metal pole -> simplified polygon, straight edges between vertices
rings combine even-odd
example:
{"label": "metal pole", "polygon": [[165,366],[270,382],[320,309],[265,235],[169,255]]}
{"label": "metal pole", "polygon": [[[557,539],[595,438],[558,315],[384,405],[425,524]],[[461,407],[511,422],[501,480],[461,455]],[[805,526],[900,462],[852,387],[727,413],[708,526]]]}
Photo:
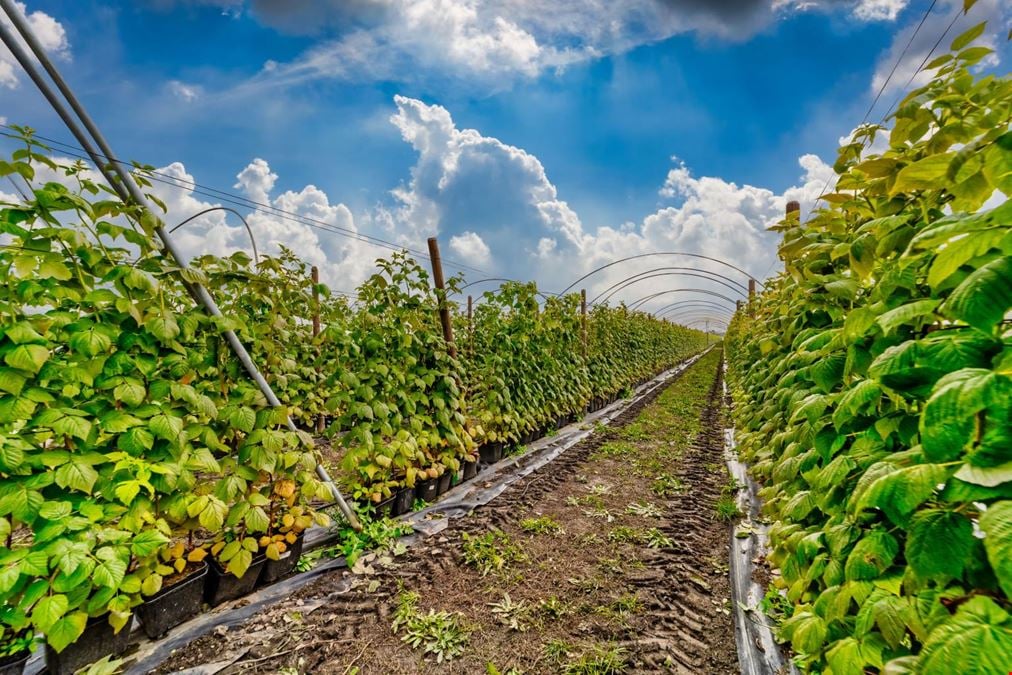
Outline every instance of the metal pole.
{"label": "metal pole", "polygon": [[427,240],[437,298],[439,305],[439,314],[445,340],[449,354],[456,359],[457,353],[453,338],[452,325],[447,304],[441,260],[437,238],[432,237]]}
{"label": "metal pole", "polygon": [[[11,0],[0,0],[0,5],[84,126],[91,135],[109,165],[105,168],[93,146],[34,66],[7,27],[0,23],[0,37],[59,115],[119,196],[127,202],[132,202],[144,210],[155,223],[154,230],[169,254],[180,268],[188,267],[188,260],[175,244],[165,229],[163,223],[129,172],[125,171],[102,134],[57,70],[31,29]],[[281,407],[281,402],[254,363],[247,351],[233,331],[227,330],[223,334],[230,347],[272,407]],[[360,531],[361,524],[322,465],[317,464],[316,474],[330,486],[333,497],[353,528]],[[221,312],[213,298],[203,286],[193,282],[187,286],[208,313],[214,316],[221,316]],[[299,431],[289,415],[286,423],[291,431]],[[119,185],[107,172],[110,168],[120,180]]]}

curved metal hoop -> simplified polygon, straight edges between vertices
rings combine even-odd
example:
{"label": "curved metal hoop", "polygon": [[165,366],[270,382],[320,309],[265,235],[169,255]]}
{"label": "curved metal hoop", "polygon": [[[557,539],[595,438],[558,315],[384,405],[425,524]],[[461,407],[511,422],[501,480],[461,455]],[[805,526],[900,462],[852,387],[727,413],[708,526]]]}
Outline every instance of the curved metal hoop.
{"label": "curved metal hoop", "polygon": [[611,291],[618,290],[617,287],[627,282],[646,275],[669,270],[676,270],[694,272],[700,272],[715,277],[715,281],[719,278],[738,286],[743,294],[747,293],[747,288],[740,284],[730,277],[708,270],[690,267],[676,266],[661,266],[632,275],[617,282],[597,295],[589,304],[595,304],[605,296],[604,301],[611,297]]}
{"label": "curved metal hoop", "polygon": [[704,279],[718,283],[729,289],[742,295],[743,299],[747,298],[747,294],[735,287],[721,280],[703,275],[690,272],[659,272],[659,273],[632,279],[626,281],[616,288],[608,293],[602,301],[607,301],[615,294],[639,282],[654,278],[666,276],[690,276]]}
{"label": "curved metal hoop", "polygon": [[652,313],[657,317],[661,317],[667,313],[691,308],[708,309],[716,311],[725,311],[733,314],[736,309],[712,301],[700,299],[698,300],[686,300],[670,304]]}
{"label": "curved metal hoop", "polygon": [[575,281],[562,291],[563,295],[582,281],[606,268],[631,260],[646,257],[660,255],[681,255],[709,260],[736,270],[757,283],[760,287],[764,287],[764,284],[744,270],[738,267],[720,259],[700,254],[685,252],[654,252],[635,255],[613,261],[595,269],[581,277]]}
{"label": "curved metal hoop", "polygon": [[259,258],[257,245],[251,228],[243,215],[236,210],[229,207],[221,206],[218,206],[205,209],[190,216],[169,229],[170,233],[175,231],[184,225],[192,221],[201,216],[214,211],[224,211],[229,212],[237,216],[243,224],[248,233],[251,243],[255,265],[259,264]]}
{"label": "curved metal hoop", "polygon": [[652,299],[669,293],[680,292],[695,292],[718,297],[734,304],[735,300],[719,293],[703,289],[693,288],[677,288],[658,292],[639,299],[629,305],[629,309],[634,310],[646,302]]}

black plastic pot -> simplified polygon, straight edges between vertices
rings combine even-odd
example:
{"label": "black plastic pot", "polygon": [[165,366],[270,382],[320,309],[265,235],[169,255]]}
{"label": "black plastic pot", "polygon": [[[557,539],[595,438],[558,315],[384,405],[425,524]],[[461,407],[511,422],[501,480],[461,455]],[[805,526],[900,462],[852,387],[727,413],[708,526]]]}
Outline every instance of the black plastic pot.
{"label": "black plastic pot", "polygon": [[59,653],[47,645],[46,654],[47,671],[51,675],[72,675],[75,671],[108,655],[119,655],[129,646],[130,632],[128,625],[116,633],[108,622],[108,615],[103,615],[89,620],[82,635],[73,643]]}
{"label": "black plastic pot", "polygon": [[267,559],[263,567],[257,582],[257,586],[265,586],[273,583],[286,576],[293,571],[302,554],[304,537],[301,532],[294,543],[290,545],[282,556],[277,560]]}
{"label": "black plastic pot", "polygon": [[438,481],[437,492],[437,496],[446,493],[450,489],[453,476],[449,471],[445,471],[437,480]]}
{"label": "black plastic pot", "polygon": [[481,461],[486,464],[492,464],[501,460],[503,452],[503,442],[488,442],[479,447],[479,453]]}
{"label": "black plastic pot", "polygon": [[395,496],[391,512],[392,518],[412,511],[415,497],[415,488],[403,488]]}
{"label": "black plastic pot", "polygon": [[179,581],[163,589],[149,598],[135,610],[141,622],[144,633],[151,639],[161,637],[174,627],[199,613],[203,599],[208,566],[205,562],[200,568]]}
{"label": "black plastic pot", "polygon": [[432,502],[436,500],[438,489],[438,479],[428,479],[416,483],[415,493],[417,498],[428,502]]}
{"label": "black plastic pot", "polygon": [[28,660],[31,655],[30,651],[27,650],[10,656],[0,658],[0,675],[21,675]]}
{"label": "black plastic pot", "polygon": [[396,499],[396,495],[386,500],[382,501],[374,506],[374,513],[377,518],[392,517],[393,506]]}
{"label": "black plastic pot", "polygon": [[205,599],[208,604],[214,606],[244,596],[253,590],[264,566],[267,557],[259,555],[254,557],[253,561],[250,566],[241,577],[237,577],[223,569],[216,560],[212,560],[209,569],[206,586]]}
{"label": "black plastic pot", "polygon": [[478,461],[472,462],[464,462],[463,467],[463,481],[471,480],[477,475],[478,471]]}

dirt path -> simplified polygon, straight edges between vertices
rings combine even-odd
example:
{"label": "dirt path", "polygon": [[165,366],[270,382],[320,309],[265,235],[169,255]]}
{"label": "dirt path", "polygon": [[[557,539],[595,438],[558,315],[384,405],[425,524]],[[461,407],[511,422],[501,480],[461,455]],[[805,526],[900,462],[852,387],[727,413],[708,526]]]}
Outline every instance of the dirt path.
{"label": "dirt path", "polygon": [[[721,459],[720,354],[714,350],[653,398],[508,490],[493,503],[454,523],[442,534],[400,556],[374,559],[350,592],[334,593],[336,576],[326,575],[287,600],[236,629],[197,640],[165,663],[166,672],[218,661],[227,653],[246,652],[221,673],[387,674],[392,673],[618,673],[622,672],[737,673],[727,577],[729,525],[716,515],[728,478]],[[441,663],[401,640],[412,628],[421,640],[456,658]],[[409,625],[391,630],[397,615]]]}

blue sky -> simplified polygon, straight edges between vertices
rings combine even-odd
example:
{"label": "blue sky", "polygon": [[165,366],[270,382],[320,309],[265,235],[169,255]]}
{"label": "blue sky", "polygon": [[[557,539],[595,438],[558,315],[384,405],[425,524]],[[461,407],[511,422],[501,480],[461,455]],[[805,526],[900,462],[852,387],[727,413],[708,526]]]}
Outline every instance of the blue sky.
{"label": "blue sky", "polygon": [[[824,186],[837,144],[855,125],[930,2],[914,0],[736,0],[718,3],[701,0],[347,0],[145,0],[130,2],[28,0],[26,8],[63,70],[122,156],[167,168],[168,172],[331,223],[415,246],[438,233],[450,259],[467,259],[493,274],[537,279],[549,288],[560,287],[595,261],[652,250],[691,250],[723,256],[761,277],[773,266],[776,240],[764,230],[792,197],[809,207]],[[253,214],[261,246],[292,245],[340,287],[361,279],[379,250],[262,214]],[[4,70],[0,52],[0,116],[60,139],[69,138],[24,77]],[[957,9],[955,0],[940,0],[915,39],[872,117],[877,122]],[[244,244],[235,223],[218,214],[200,221],[184,241],[192,252],[226,252]],[[987,18],[998,53],[989,67],[1003,69],[1009,13],[998,0],[982,0],[949,36]],[[175,220],[216,200],[164,187]]]}

